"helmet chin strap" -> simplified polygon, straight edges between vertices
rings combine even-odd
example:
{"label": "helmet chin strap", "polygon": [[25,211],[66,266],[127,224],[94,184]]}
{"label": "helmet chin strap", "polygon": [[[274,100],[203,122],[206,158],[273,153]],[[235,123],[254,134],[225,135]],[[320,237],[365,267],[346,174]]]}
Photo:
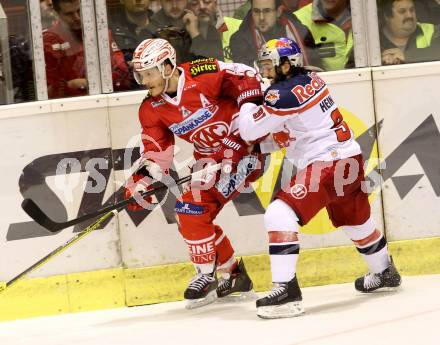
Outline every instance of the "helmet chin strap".
{"label": "helmet chin strap", "polygon": [[177,66],[175,64],[173,67],[172,71],[169,76],[165,76],[165,69],[163,65],[162,66],[162,76],[165,81],[165,84],[163,93],[166,93],[168,89],[169,85],[169,81],[172,76],[173,76],[174,72],[175,71]]}

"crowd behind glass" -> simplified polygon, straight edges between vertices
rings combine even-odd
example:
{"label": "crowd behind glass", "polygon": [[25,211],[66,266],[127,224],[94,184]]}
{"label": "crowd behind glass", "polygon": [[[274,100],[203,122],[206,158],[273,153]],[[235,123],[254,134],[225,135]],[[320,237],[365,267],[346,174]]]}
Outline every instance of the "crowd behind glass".
{"label": "crowd behind glass", "polygon": [[[167,39],[177,50],[178,64],[202,57],[211,57],[226,61],[238,62],[253,66],[258,48],[269,39],[280,37],[288,37],[298,42],[303,51],[305,64],[323,71],[341,70],[355,67],[350,5],[350,0],[115,0],[107,0],[108,29],[113,85],[114,92],[140,89],[131,73],[132,54],[137,45],[146,38],[159,37]],[[49,99],[85,95],[89,94],[84,51],[80,0],[40,0],[40,4],[48,93]],[[382,65],[422,62],[440,60],[440,0],[377,0]],[[8,37],[0,40],[0,44],[8,44],[14,103],[36,100],[35,92],[32,57],[27,0],[0,0],[6,17]],[[5,60],[0,56],[0,87],[5,88],[4,72]]]}

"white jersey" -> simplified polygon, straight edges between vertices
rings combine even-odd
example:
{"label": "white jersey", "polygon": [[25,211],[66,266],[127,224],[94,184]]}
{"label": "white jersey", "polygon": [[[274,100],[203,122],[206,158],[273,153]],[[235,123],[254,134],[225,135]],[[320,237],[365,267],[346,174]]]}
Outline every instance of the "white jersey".
{"label": "white jersey", "polygon": [[241,137],[245,140],[250,141],[259,139],[270,133],[279,146],[286,148],[286,156],[301,168],[306,166],[315,161],[332,161],[357,155],[361,153],[359,144],[355,141],[353,133],[344,120],[338,108],[330,94],[327,85],[316,73],[310,73],[298,75],[277,83],[268,88],[265,93],[264,105],[260,106],[248,103],[241,107],[239,124]]}

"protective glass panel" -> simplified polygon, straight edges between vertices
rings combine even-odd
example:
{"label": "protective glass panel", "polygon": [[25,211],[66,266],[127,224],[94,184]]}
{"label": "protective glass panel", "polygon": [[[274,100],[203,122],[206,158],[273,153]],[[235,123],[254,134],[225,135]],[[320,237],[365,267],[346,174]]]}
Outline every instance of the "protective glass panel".
{"label": "protective glass panel", "polygon": [[224,60],[228,60],[225,56],[229,56],[227,44],[230,36],[222,34],[227,31],[224,20],[225,14],[231,18],[235,10],[246,2],[242,0],[229,1],[209,0],[122,0],[107,0],[108,25],[116,46],[123,52],[125,60],[130,69],[130,90],[141,88],[132,77],[131,64],[133,52],[142,41],[149,38],[163,38],[169,41],[176,51],[178,64],[202,57],[212,57]]}
{"label": "protective glass panel", "polygon": [[45,0],[45,5],[41,7],[42,25],[46,28],[43,33],[44,52],[46,67],[46,74],[49,99],[58,98],[88,95],[88,84],[84,49],[81,10],[81,4],[80,0]]}
{"label": "protective glass panel", "polygon": [[[113,67],[113,83],[115,91],[135,90],[143,88],[134,79],[131,61],[134,50],[143,40],[154,37],[149,27],[154,10],[158,10],[157,5],[160,9],[160,2],[147,0],[106,0],[107,5],[108,27],[110,31],[112,56],[112,68],[115,64],[116,54],[119,65],[125,64],[125,69],[120,69],[120,72],[127,70],[127,74],[123,77],[121,73],[116,73]],[[115,87],[119,83],[117,89]]]}
{"label": "protective glass panel", "polygon": [[233,17],[223,16],[224,27],[219,27],[222,34],[222,44],[226,59],[247,64],[252,66],[257,56],[256,52],[262,44],[274,38],[287,37],[295,41],[300,47],[303,53],[305,65],[317,67],[325,71],[339,70],[354,67],[354,49],[350,4],[350,0],[336,0],[332,1],[322,0],[288,0],[284,1],[270,0],[256,0],[246,2],[234,11]]}
{"label": "protective glass panel", "polygon": [[0,104],[6,104],[17,103],[35,100],[35,95],[31,46],[31,39],[29,27],[29,18],[26,0],[2,0],[0,6]]}
{"label": "protective glass panel", "polygon": [[436,0],[377,0],[379,26],[381,50],[382,65],[387,65],[433,61],[440,60],[440,1]]}

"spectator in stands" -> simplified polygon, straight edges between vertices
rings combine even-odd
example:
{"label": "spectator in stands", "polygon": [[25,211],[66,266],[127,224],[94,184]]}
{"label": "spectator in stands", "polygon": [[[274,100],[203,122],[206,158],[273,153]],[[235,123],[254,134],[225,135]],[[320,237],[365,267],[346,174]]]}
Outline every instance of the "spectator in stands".
{"label": "spectator in stands", "polygon": [[150,10],[154,13],[156,13],[160,11],[161,7],[160,0],[150,0],[149,10]]}
{"label": "spectator in stands", "polygon": [[304,25],[302,25],[298,19],[290,13],[283,12],[281,0],[252,0],[251,9],[243,21],[238,31],[232,35],[230,45],[232,58],[234,62],[240,62],[248,65],[252,65],[256,59],[256,53],[263,43],[271,39],[282,37],[287,37],[297,42],[300,46],[303,52],[304,64],[319,67],[321,67],[321,63],[315,52],[315,45],[312,36]]}
{"label": "spectator in stands", "polygon": [[440,59],[440,36],[439,27],[429,23],[422,23],[418,22],[414,2],[413,0],[380,0],[378,8],[379,20],[381,29],[380,37],[382,56],[382,63],[386,65],[393,64],[416,62],[436,60]]}
{"label": "spectator in stands", "polygon": [[[285,11],[289,12],[293,12],[299,9],[312,2],[312,0],[283,0],[282,3],[283,6]],[[245,2],[239,7],[235,10],[233,16],[234,18],[243,20],[244,19],[251,8],[251,0],[248,0]]]}
{"label": "spectator in stands", "polygon": [[159,29],[154,35],[153,37],[162,38],[168,41],[173,47],[176,51],[176,60],[178,64],[189,61],[193,60],[197,57],[191,52],[191,38],[187,31],[183,29],[171,26],[170,26]]}
{"label": "spectator in stands", "polygon": [[[46,30],[43,35],[46,70],[49,98],[86,95],[88,90],[82,33],[82,25],[80,11],[80,0],[53,0],[53,6],[58,15],[59,21]],[[109,30],[110,51],[112,68],[113,86],[116,91],[127,89],[129,81],[128,76],[129,72],[122,53],[113,39]]]}
{"label": "spectator in stands", "polygon": [[147,27],[153,14],[149,9],[150,0],[120,0],[123,7],[122,11],[117,12],[110,19],[109,24],[112,31],[115,42],[124,54],[124,58],[130,70],[130,89],[139,89],[140,87],[135,81],[131,69],[132,56],[135,49],[144,39],[151,38],[153,37],[153,33],[148,30]]}
{"label": "spectator in stands", "polygon": [[9,51],[12,70],[12,76],[14,100],[15,103],[35,100],[33,77],[32,54],[30,45],[27,39],[21,35],[9,35]]}
{"label": "spectator in stands", "polygon": [[217,0],[189,0],[189,7],[190,11],[186,16],[185,28],[192,40],[191,51],[193,54],[206,57],[212,57],[220,60],[224,60],[221,32],[219,30],[223,25],[223,17],[217,5]]}
{"label": "spectator in stands", "polygon": [[[311,0],[283,0],[282,3],[285,11],[292,13],[293,12],[307,5],[313,1]],[[251,0],[247,0],[245,3],[235,10],[233,17],[239,19],[243,20],[244,19],[251,8]]]}
{"label": "spectator in stands", "polygon": [[322,61],[324,70],[328,71],[354,67],[353,33],[352,32],[350,2],[349,0],[313,0],[312,3],[293,13],[308,29],[313,38],[318,49],[318,53]]}
{"label": "spectator in stands", "polygon": [[148,28],[151,32],[155,32],[161,28],[170,26],[177,27],[182,29],[185,28],[184,20],[187,19],[183,17],[190,11],[187,10],[188,0],[160,0],[161,8],[159,11],[152,16],[150,24],[149,23]]}
{"label": "spectator in stands", "polygon": [[49,27],[54,24],[57,19],[57,17],[56,13],[53,9],[53,5],[52,0],[40,0],[40,9],[42,26],[43,30],[47,29]]}
{"label": "spectator in stands", "polygon": [[440,0],[416,0],[415,4],[418,22],[425,23],[440,24]]}

